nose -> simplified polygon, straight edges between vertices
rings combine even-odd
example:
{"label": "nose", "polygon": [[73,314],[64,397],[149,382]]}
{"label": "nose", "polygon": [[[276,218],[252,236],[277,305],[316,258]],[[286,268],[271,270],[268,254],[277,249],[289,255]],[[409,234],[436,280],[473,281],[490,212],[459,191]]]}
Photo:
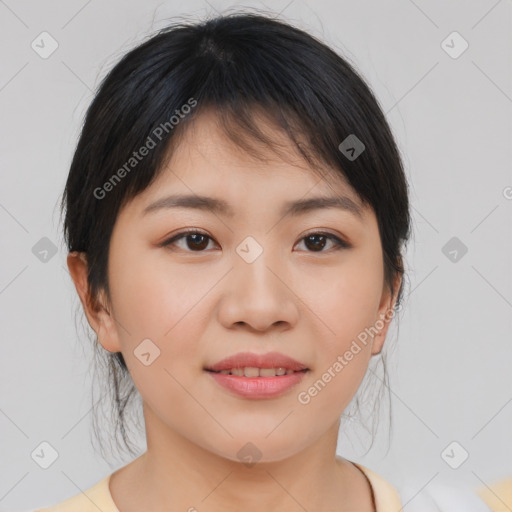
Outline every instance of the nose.
{"label": "nose", "polygon": [[297,323],[299,316],[299,299],[293,290],[293,286],[289,281],[284,264],[273,259],[271,263],[265,250],[256,260],[250,263],[235,255],[233,268],[226,278],[225,286],[218,312],[220,322],[227,328],[244,328],[259,332],[270,330],[285,331]]}

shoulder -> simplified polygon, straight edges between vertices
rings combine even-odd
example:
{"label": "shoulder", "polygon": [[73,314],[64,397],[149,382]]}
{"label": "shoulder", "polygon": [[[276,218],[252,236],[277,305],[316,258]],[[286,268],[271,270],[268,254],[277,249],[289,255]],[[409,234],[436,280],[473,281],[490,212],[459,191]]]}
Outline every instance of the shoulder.
{"label": "shoulder", "polygon": [[363,472],[369,481],[372,489],[375,502],[376,512],[402,512],[402,506],[400,496],[397,490],[393,485],[378,474],[370,469],[354,462],[352,463]]}
{"label": "shoulder", "polygon": [[112,499],[109,488],[110,474],[88,489],[57,504],[41,509],[37,510],[33,512],[98,512],[99,509],[103,512],[119,512]]}
{"label": "shoulder", "polygon": [[498,512],[501,510],[512,510],[512,477],[506,478],[496,482],[488,486],[480,486],[476,491],[478,495],[486,504],[490,510]]}

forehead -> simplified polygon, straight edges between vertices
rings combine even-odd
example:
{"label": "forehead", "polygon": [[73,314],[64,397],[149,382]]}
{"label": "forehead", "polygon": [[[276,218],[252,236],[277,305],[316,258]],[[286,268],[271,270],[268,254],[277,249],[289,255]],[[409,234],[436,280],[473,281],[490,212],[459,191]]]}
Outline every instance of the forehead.
{"label": "forehead", "polygon": [[214,111],[207,110],[194,119],[173,145],[168,158],[159,175],[146,195],[153,198],[159,195],[163,189],[178,190],[192,194],[201,194],[207,191],[212,194],[227,196],[231,193],[244,194],[263,195],[269,199],[275,196],[288,196],[296,198],[311,193],[331,196],[336,195],[348,197],[362,208],[361,200],[340,171],[319,163],[313,167],[305,161],[295,145],[284,133],[273,125],[262,115],[255,113],[255,120],[258,124],[258,128],[264,132],[277,147],[271,148],[260,141],[248,138],[243,133],[244,142],[250,144],[251,152],[238,145],[226,135]]}

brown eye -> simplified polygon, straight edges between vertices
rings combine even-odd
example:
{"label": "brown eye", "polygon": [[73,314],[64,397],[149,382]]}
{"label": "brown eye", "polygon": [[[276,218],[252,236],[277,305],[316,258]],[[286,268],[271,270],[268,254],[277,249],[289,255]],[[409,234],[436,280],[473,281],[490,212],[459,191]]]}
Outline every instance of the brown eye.
{"label": "brown eye", "polygon": [[328,241],[332,241],[333,246],[330,247],[335,250],[343,248],[349,248],[350,245],[337,237],[331,234],[327,233],[313,233],[308,235],[302,239],[308,249],[308,252],[329,252],[323,249],[328,245]]}
{"label": "brown eye", "polygon": [[[205,252],[209,242],[214,240],[205,233],[195,230],[191,230],[179,233],[161,244],[161,246],[175,246],[189,252]],[[301,240],[305,243],[308,252],[328,252],[329,249],[336,250],[344,248],[350,248],[350,245],[339,238],[329,233],[325,233],[319,232],[308,235]],[[177,242],[181,242],[184,238],[184,244],[180,247],[178,246]],[[324,250],[326,246],[328,250]],[[329,248],[329,241],[331,245]]]}
{"label": "brown eye", "polygon": [[202,250],[206,248],[208,244],[208,236],[201,234],[190,234],[185,237],[189,249],[196,250]]}
{"label": "brown eye", "polygon": [[199,231],[188,231],[180,233],[176,235],[170,239],[166,241],[160,245],[165,246],[178,245],[175,243],[184,239],[185,239],[184,247],[180,247],[186,251],[193,252],[203,252],[206,247],[208,246],[208,242],[213,239],[206,234]]}

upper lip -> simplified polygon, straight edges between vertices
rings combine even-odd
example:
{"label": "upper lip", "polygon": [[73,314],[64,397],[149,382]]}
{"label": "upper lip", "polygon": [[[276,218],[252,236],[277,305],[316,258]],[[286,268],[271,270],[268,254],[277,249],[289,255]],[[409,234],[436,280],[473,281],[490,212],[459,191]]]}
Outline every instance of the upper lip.
{"label": "upper lip", "polygon": [[217,372],[223,370],[228,370],[234,368],[256,367],[257,368],[281,368],[290,369],[296,371],[309,370],[306,366],[290,357],[277,352],[271,352],[264,354],[258,354],[247,352],[243,352],[235,354],[224,359],[211,366],[205,367],[205,370],[213,371]]}

